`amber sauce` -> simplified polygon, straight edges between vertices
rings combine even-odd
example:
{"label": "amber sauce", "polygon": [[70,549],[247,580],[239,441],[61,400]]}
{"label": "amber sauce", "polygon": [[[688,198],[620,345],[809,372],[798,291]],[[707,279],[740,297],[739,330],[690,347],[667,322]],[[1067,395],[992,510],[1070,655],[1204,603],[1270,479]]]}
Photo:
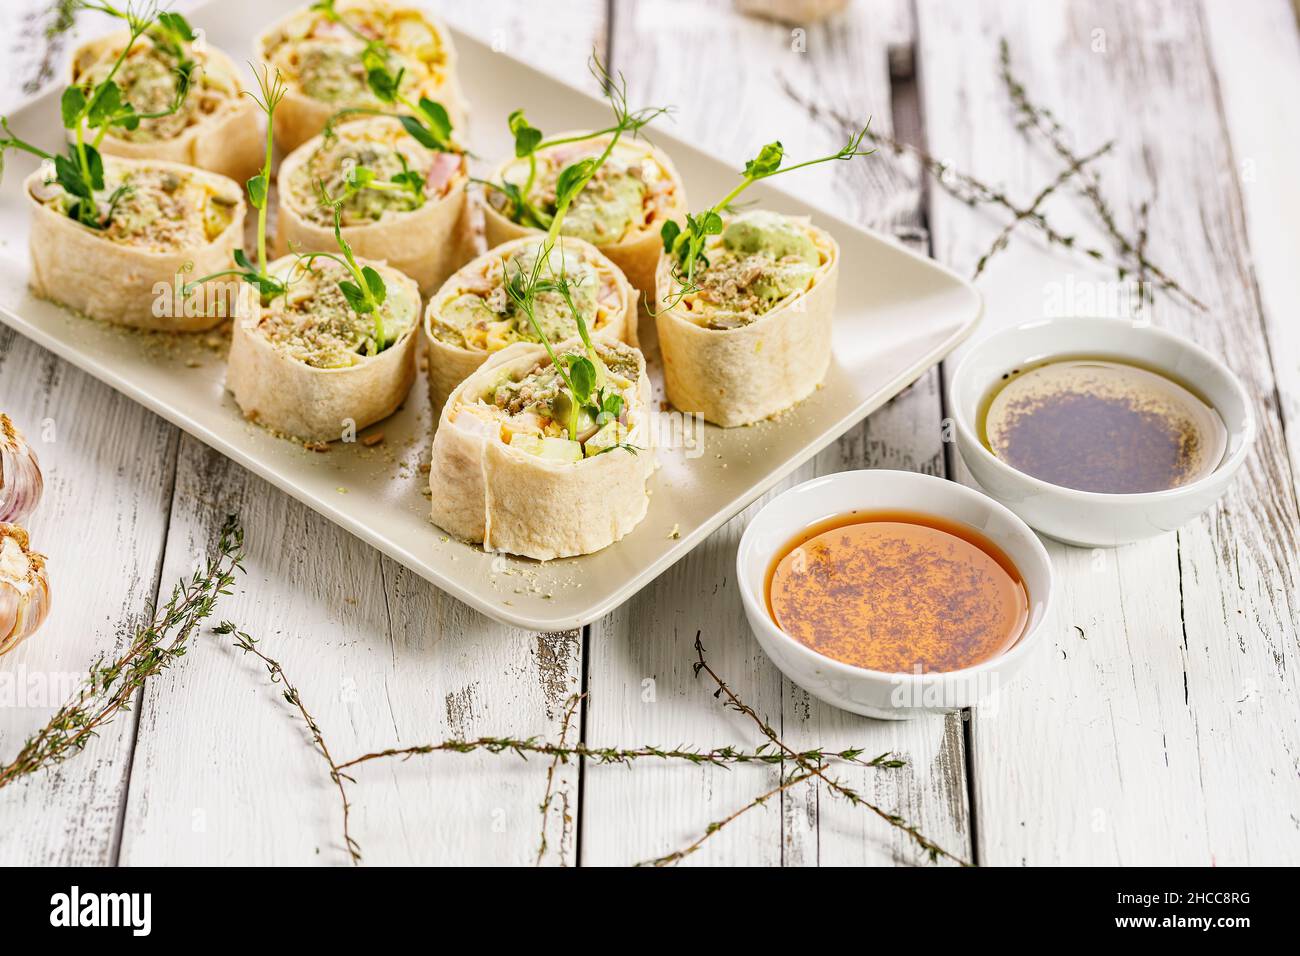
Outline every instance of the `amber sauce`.
{"label": "amber sauce", "polygon": [[879,671],[903,673],[952,671],[968,667],[1006,652],[1019,639],[1028,619],[1028,593],[1017,567],[994,543],[967,525],[926,514],[907,511],[856,511],[823,521],[804,530],[782,550],[769,568],[766,590],[769,614],[785,633],[815,651],[840,662]]}

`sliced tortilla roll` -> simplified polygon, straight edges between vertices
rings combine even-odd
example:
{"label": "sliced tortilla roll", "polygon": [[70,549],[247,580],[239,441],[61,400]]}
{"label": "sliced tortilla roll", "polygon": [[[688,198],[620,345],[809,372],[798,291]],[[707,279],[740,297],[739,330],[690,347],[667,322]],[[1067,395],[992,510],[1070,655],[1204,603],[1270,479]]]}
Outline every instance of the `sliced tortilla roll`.
{"label": "sliced tortilla roll", "polygon": [[[591,183],[573,201],[562,225],[563,234],[590,241],[621,269],[629,282],[649,299],[654,293],[655,274],[662,243],[659,233],[665,221],[685,216],[686,198],[681,178],[667,155],[644,140],[622,137]],[[525,200],[552,213],[556,182],[562,169],[581,159],[600,155],[608,144],[608,136],[545,148],[536,154],[538,169]],[[485,187],[484,220],[488,248],[538,231],[520,223],[509,198],[499,190]],[[523,189],[528,181],[529,161],[512,158],[499,165],[490,180],[494,183],[509,182]],[[583,135],[579,131],[557,134],[555,138]]]}
{"label": "sliced tortilla roll", "polygon": [[373,316],[357,316],[337,286],[340,279],[351,281],[349,272],[333,260],[315,259],[309,268],[292,256],[271,263],[272,274],[290,279],[289,292],[263,307],[254,294],[252,310],[234,323],[226,384],[245,417],[278,433],[308,442],[334,441],[391,415],[405,399],[415,376],[416,336],[420,298],[415,282],[383,263],[357,261],[378,270],[388,290],[380,312],[383,329],[383,348],[375,353],[376,330]]}
{"label": "sliced tortilla roll", "polygon": [[[424,316],[430,398],[436,414],[441,410],[452,390],[498,351],[519,341],[536,342],[536,335],[526,317],[511,302],[504,285],[508,274],[529,273],[542,240],[541,235],[529,235],[496,247],[455,272],[429,300]],[[637,317],[636,294],[620,270],[588,242],[562,236],[552,254],[552,264],[571,278],[573,303],[581,312],[593,339],[637,344],[636,329]],[[563,298],[555,291],[538,294],[534,315],[552,343],[577,335],[577,327]]]}
{"label": "sliced tortilla roll", "polygon": [[[136,130],[115,129],[101,142],[102,153],[138,159],[153,159],[187,164],[228,176],[241,183],[256,173],[262,162],[263,142],[257,107],[249,97],[242,96],[240,73],[227,55],[217,48],[196,45],[190,52],[197,66],[193,70],[190,90],[180,110],[168,116],[141,120]],[[139,114],[167,111],[177,91],[177,62],[146,35],[138,38],[114,78],[124,98]],[[122,31],[82,44],[71,58],[69,84],[81,87],[92,86],[106,77],[129,40],[129,32]]]}
{"label": "sliced tortilla roll", "polygon": [[[186,297],[179,293],[185,282],[231,267],[233,251],[242,244],[245,208],[240,185],[223,176],[176,163],[104,157],[105,189],[98,198],[102,211],[113,210],[106,229],[89,228],[65,213],[76,200],[39,170],[26,179],[24,193],[32,207],[30,285],[34,294],[96,319],[135,328],[166,331],[196,331],[212,328],[234,313],[236,283],[214,279]],[[113,205],[109,198],[122,186],[130,187]]]}
{"label": "sliced tortilla roll", "polygon": [[[287,153],[322,131],[330,117],[345,108],[368,108],[401,113],[406,109],[388,106],[373,96],[361,58],[366,43],[345,26],[333,22],[321,11],[306,7],[294,12],[258,36],[254,44],[262,61],[274,70],[278,69],[289,89],[274,118],[276,143]],[[446,27],[418,7],[379,0],[339,0],[334,7],[349,27],[367,37],[382,40],[394,58],[395,69],[403,69],[402,92],[415,103],[423,96],[441,104],[447,111],[455,129],[464,127],[467,111],[456,73],[456,52]]]}
{"label": "sliced tortilla roll", "polygon": [[[603,381],[604,395],[618,394],[623,402],[619,417],[601,423],[583,415],[575,441],[564,424],[567,397],[543,345],[518,342],[499,351],[454,391],[444,407],[434,441],[430,474],[433,522],[454,536],[483,545],[485,549],[541,560],[593,553],[622,538],[642,520],[648,508],[647,482],[654,469],[650,412],[650,385],[640,351],[620,343],[598,343],[597,351],[609,371]],[[556,356],[584,353],[581,341],[574,338],[555,347]]]}
{"label": "sliced tortilla roll", "polygon": [[[332,197],[347,194],[349,170],[360,167],[371,171],[380,187],[357,190],[341,205],[342,234],[358,256],[386,262],[418,283],[423,295],[433,292],[467,257],[466,185],[469,171],[463,154],[429,150],[415,141],[394,118],[375,117],[339,124],[331,136],[315,136],[284,159],[278,174],[279,213],[276,246],[279,255],[292,251],[331,251],[336,248],[332,210],[319,204],[316,183],[321,181]],[[424,181],[419,194],[394,187],[393,178],[409,172],[416,172]]]}
{"label": "sliced tortilla roll", "polygon": [[681,297],[667,255],[659,263],[656,326],[663,361],[667,399],[680,411],[701,413],[709,422],[726,427],[744,425],[770,417],[809,396],[823,380],[830,362],[832,322],[839,262],[839,246],[829,234],[800,218],[756,211],[731,218],[720,236],[712,236],[704,251],[709,263],[695,272],[697,290]]}

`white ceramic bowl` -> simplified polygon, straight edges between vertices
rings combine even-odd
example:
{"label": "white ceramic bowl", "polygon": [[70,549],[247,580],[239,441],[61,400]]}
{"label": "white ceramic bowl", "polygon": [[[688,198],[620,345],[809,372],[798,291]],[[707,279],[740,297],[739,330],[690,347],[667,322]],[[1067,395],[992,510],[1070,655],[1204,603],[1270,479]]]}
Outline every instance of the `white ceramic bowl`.
{"label": "white ceramic bowl", "polygon": [[[1041,641],[1040,630],[1051,600],[1053,576],[1050,558],[1034,533],[1015,514],[974,489],[930,475],[890,470],[863,470],[832,474],[798,485],[766,504],[742,535],[737,558],[737,572],[744,608],[754,634],[768,656],[787,677],[819,699],[851,712],[878,718],[905,719],[929,712],[946,712],[966,707],[999,691]],[[842,663],[812,650],[780,630],[767,611],[766,579],[773,560],[797,534],[817,522],[853,511],[882,509],[921,512],[962,523],[980,532],[1004,551],[1021,572],[1029,596],[1029,617],[1020,640],[1005,653],[963,670],[920,674],[900,674],[877,671]]]}
{"label": "white ceramic bowl", "polygon": [[[1085,547],[1113,547],[1176,529],[1216,503],[1245,459],[1255,438],[1256,424],[1251,400],[1241,382],[1224,364],[1202,348],[1167,331],[1121,319],[1059,318],[1035,322],[999,332],[976,344],[961,361],[953,376],[950,390],[959,452],[978,484],[1040,532],[1065,543]],[[1169,490],[1132,494],[1109,494],[1068,489],[1021,473],[993,455],[978,439],[977,422],[981,401],[1006,372],[1056,356],[1082,356],[1127,360],[1164,372],[1190,387],[1220,413],[1229,435],[1223,459],[1213,472],[1194,482]]]}

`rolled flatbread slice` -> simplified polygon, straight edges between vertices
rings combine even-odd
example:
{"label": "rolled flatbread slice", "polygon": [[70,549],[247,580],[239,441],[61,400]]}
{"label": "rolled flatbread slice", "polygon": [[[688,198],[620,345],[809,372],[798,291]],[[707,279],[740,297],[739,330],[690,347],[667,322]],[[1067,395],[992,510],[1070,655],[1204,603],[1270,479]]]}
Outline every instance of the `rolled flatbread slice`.
{"label": "rolled flatbread slice", "polygon": [[105,229],[87,227],[67,214],[76,201],[41,168],[26,179],[24,193],[32,209],[30,240],[31,268],[30,285],[34,294],[95,319],[135,328],[165,331],[197,331],[211,328],[233,315],[236,284],[213,279],[187,296],[180,295],[184,283],[231,267],[233,251],[242,244],[245,209],[241,186],[226,177],[177,163],[104,157],[105,188],[96,199],[101,209],[112,211]]}
{"label": "rolled flatbread slice", "polygon": [[[190,52],[195,62],[190,88],[181,108],[171,115],[142,120],[134,130],[115,128],[103,139],[100,152],[129,158],[162,160],[196,166],[243,182],[261,168],[263,145],[256,104],[241,94],[241,75],[225,52],[210,46],[196,44]],[[146,34],[137,39],[114,78],[125,100],[139,113],[153,113],[168,110],[177,92],[179,63]],[[82,45],[71,58],[69,84],[81,87],[93,86],[105,79],[130,39],[128,32],[120,31]]]}
{"label": "rolled flatbread slice", "polygon": [[[424,316],[430,398],[437,415],[453,389],[498,351],[519,341],[536,342],[536,334],[526,316],[513,304],[504,287],[508,277],[529,274],[542,241],[541,235],[529,235],[503,244],[478,257],[452,275],[429,300]],[[593,339],[637,345],[637,296],[621,270],[588,242],[562,236],[551,254],[551,266],[571,278],[571,297],[582,315]],[[551,291],[537,294],[534,315],[552,343],[577,335],[577,326],[561,294]]]}
{"label": "rolled flatbread slice", "polygon": [[264,31],[254,42],[261,60],[284,78],[289,90],[274,116],[276,143],[287,153],[322,131],[330,117],[344,108],[367,108],[399,112],[373,96],[361,58],[366,43],[351,31],[382,41],[403,73],[402,90],[414,103],[424,96],[443,105],[456,129],[464,127],[467,110],[456,73],[456,53],[449,33],[441,23],[416,6],[379,0],[339,0],[334,7],[352,30],[330,20],[324,12],[305,6]]}
{"label": "rolled flatbread slice", "polygon": [[339,280],[350,280],[350,272],[332,260],[316,259],[308,266],[292,255],[275,261],[268,270],[289,282],[288,292],[263,306],[254,294],[251,309],[234,323],[226,384],[245,417],[280,434],[307,442],[336,441],[392,414],[405,399],[414,380],[420,296],[415,282],[386,264],[357,260],[376,269],[385,281],[386,299],[378,311],[382,332],[378,330],[373,316],[357,316],[338,287]]}
{"label": "rolled flatbread slice", "polygon": [[766,419],[806,398],[820,385],[830,364],[832,321],[840,253],[834,238],[805,219],[756,210],[729,219],[720,235],[711,236],[704,253],[709,263],[695,271],[696,290],[682,296],[666,254],[659,264],[656,322],[668,401],[681,411],[701,413],[709,422],[729,428]]}
{"label": "rolled flatbread slice", "polygon": [[[667,154],[643,140],[622,137],[595,177],[573,201],[562,224],[562,233],[591,242],[621,269],[631,284],[649,299],[654,293],[655,274],[662,243],[659,232],[666,221],[683,217],[687,208],[684,184]],[[608,144],[608,136],[544,148],[537,153],[537,172],[524,200],[548,213],[554,212],[556,182],[563,169],[579,160],[600,155]],[[496,188],[485,187],[484,220],[488,248],[538,231],[519,221],[521,214],[507,195]],[[529,161],[512,158],[499,165],[490,181],[511,183],[523,190],[528,183]],[[581,131],[557,134],[557,138],[581,135]]]}
{"label": "rolled flatbread slice", "polygon": [[[622,538],[642,520],[648,508],[647,482],[654,469],[649,382],[640,351],[621,343],[599,343],[595,346],[605,368],[600,384],[604,399],[617,394],[623,403],[617,418],[581,416],[575,441],[564,423],[571,411],[568,396],[544,346],[520,342],[501,349],[454,391],[444,407],[434,441],[430,474],[433,522],[454,536],[483,545],[485,549],[541,560],[594,553]],[[555,346],[556,355],[584,354],[581,340],[573,339]]]}
{"label": "rolled flatbread slice", "polygon": [[[358,256],[384,261],[419,283],[422,294],[430,294],[468,257],[469,245],[465,192],[469,171],[464,154],[429,150],[414,140],[394,118],[374,117],[339,124],[330,135],[313,137],[284,159],[278,174],[279,215],[276,242],[278,253],[336,250],[333,211],[319,202],[316,183],[322,182],[331,196],[348,196],[340,208],[343,235]],[[362,167],[375,176],[376,188],[348,189],[349,175]],[[424,180],[418,192],[401,185],[412,172]]]}

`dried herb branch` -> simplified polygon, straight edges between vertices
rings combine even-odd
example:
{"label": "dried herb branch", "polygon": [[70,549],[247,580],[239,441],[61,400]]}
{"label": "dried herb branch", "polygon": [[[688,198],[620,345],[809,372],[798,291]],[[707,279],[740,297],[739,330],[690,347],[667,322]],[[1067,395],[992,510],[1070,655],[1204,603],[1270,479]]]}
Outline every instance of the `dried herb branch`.
{"label": "dried herb branch", "polygon": [[971,866],[968,862],[945,850],[926,837],[914,826],[909,824],[900,816],[886,811],[864,798],[854,790],[836,779],[827,775],[820,762],[808,760],[782,741],[771,726],[735,693],[717,674],[706,661],[701,640],[701,632],[697,632],[695,643],[697,658],[694,668],[695,674],[706,673],[718,687],[714,697],[725,697],[725,706],[749,717],[766,737],[799,767],[822,780],[836,793],[848,800],[852,805],[866,808],[905,834],[924,851],[933,863],[942,857],[964,866]]}
{"label": "dried herb branch", "polygon": [[761,794],[726,817],[709,824],[701,836],[685,847],[672,853],[636,864],[639,867],[643,866],[664,867],[676,864],[699,849],[711,837],[735,820],[750,810],[763,805],[770,799],[814,777],[814,771],[795,771],[784,777],[779,785]]}
{"label": "dried herb branch", "polygon": [[82,751],[90,740],[120,712],[130,711],[132,698],[148,678],[160,673],[185,654],[190,640],[211,613],[219,597],[230,593],[242,561],[243,533],[235,516],[226,517],[215,552],[201,571],[196,571],[189,581],[179,581],[162,610],[149,609],[150,621],[136,631],[125,651],[107,665],[101,656],[90,668],[86,682],[74,697],[56,712],[47,724],[30,738],[11,762],[0,768],[0,788],[53,763],[58,763]]}
{"label": "dried herb branch", "polygon": [[283,685],[283,698],[298,710],[312,737],[314,745],[329,766],[331,780],[339,791],[342,808],[344,844],[354,865],[359,864],[361,857],[360,846],[350,833],[350,803],[347,796],[344,780],[352,782],[352,778],[342,773],[333,758],[317,723],[305,706],[297,689],[289,680],[281,664],[265,654],[257,648],[255,639],[229,621],[224,621],[214,629],[214,633],[233,637],[235,647],[260,659],[267,669],[271,682]]}
{"label": "dried herb branch", "polygon": [[1110,152],[1115,144],[1111,141],[1091,153],[1073,160],[1070,165],[1036,195],[1025,212],[1014,217],[998,234],[989,248],[978,260],[972,278],[979,278],[991,258],[1006,247],[1015,229],[1030,216],[1040,215],[1040,210],[1046,200],[1074,177],[1083,173],[1086,169],[1087,164]]}
{"label": "dried herb branch", "polygon": [[[869,129],[865,138],[874,145],[890,149],[896,155],[910,155],[947,192],[970,207],[991,205],[1011,214],[1015,224],[1025,223],[1037,229],[1048,243],[1087,257],[1114,270],[1121,280],[1135,271],[1135,267],[1156,276],[1156,268],[1146,256],[1144,244],[1141,256],[1124,253],[1125,247],[1136,250],[1137,246],[1125,240],[1115,243],[1119,248],[1118,255],[1085,243],[1077,235],[1061,231],[1050,222],[1041,210],[1035,210],[1012,199],[1003,189],[990,185],[967,173],[960,171],[921,148]],[[784,93],[816,119],[827,120],[844,130],[856,130],[857,121],[807,98],[788,80],[782,79]],[[1198,308],[1205,309],[1204,305],[1161,270],[1158,275],[1161,289],[1178,295]]]}
{"label": "dried herb branch", "polygon": [[1031,100],[1025,86],[1012,71],[1010,47],[1006,38],[999,41],[999,74],[1008,95],[1020,118],[1017,125],[1022,132],[1035,131],[1060,158],[1079,169],[1078,190],[1092,205],[1101,224],[1120,254],[1130,262],[1129,267],[1123,267],[1119,277],[1122,281],[1129,271],[1134,271],[1143,277],[1151,275],[1162,290],[1174,293],[1199,310],[1206,311],[1207,306],[1146,257],[1145,224],[1140,225],[1137,238],[1131,240],[1119,227],[1112,207],[1102,192],[1100,176],[1095,172],[1084,168],[1076,151],[1070,146],[1068,134],[1051,110]]}
{"label": "dried herb branch", "polygon": [[[541,835],[535,865],[540,866],[548,847],[547,833],[548,815],[554,792],[554,777],[559,765],[564,761],[562,755],[557,753],[553,758],[547,772],[544,798],[540,805],[541,823]],[[561,748],[565,746],[571,723],[579,705],[586,695],[576,694],[570,697],[566,703],[558,743]]]}
{"label": "dried herb branch", "polygon": [[[629,764],[638,759],[650,758],[726,768],[738,764],[780,764],[791,758],[767,745],[748,751],[726,746],[707,750],[645,746],[633,748],[610,748],[592,747],[581,743],[565,746],[545,742],[539,737],[520,738],[484,736],[472,739],[450,739],[440,743],[389,749],[366,754],[338,764],[339,769],[347,769],[373,760],[391,758],[405,759],[436,753],[469,753],[481,751],[493,754],[513,753],[525,760],[530,755],[558,757],[563,762],[572,759],[587,759],[598,765]],[[799,752],[797,756],[808,761],[840,761],[868,767],[891,769],[905,765],[905,761],[883,754],[871,760],[860,759],[863,751],[857,747],[838,751],[812,749]]]}

